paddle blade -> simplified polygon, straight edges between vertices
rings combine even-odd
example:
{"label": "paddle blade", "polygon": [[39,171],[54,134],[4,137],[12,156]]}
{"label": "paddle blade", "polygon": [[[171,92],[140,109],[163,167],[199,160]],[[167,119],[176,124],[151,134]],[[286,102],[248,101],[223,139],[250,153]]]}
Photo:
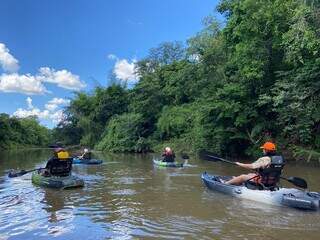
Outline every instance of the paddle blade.
{"label": "paddle blade", "polygon": [[306,181],[304,179],[296,177],[291,177],[287,178],[288,181],[298,187],[305,189],[307,189],[308,186]]}
{"label": "paddle blade", "polygon": [[14,171],[12,171],[8,173],[8,177],[12,178],[21,176],[27,173],[28,173],[28,171],[22,170],[18,172]]}

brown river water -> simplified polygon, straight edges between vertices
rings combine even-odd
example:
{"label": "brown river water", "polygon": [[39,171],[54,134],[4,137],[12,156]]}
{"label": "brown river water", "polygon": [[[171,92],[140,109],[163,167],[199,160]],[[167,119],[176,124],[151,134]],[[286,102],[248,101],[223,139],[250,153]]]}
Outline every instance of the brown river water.
{"label": "brown river water", "polygon": [[[205,171],[222,175],[234,175],[246,172],[236,167],[227,165],[220,162],[216,163],[190,158],[188,166],[183,168],[160,168],[152,165],[153,155],[98,154],[94,156],[104,160],[104,164],[95,166],[77,165],[73,168],[74,174],[86,180],[83,189],[61,190],[48,189],[35,186],[31,183],[31,173],[15,178],[8,178],[6,172],[10,169],[31,169],[45,165],[46,160],[50,155],[49,151],[30,151],[6,152],[0,153],[0,240],[13,239],[73,239],[77,240],[94,239],[260,239],[291,239],[320,239],[320,211],[316,212],[304,211],[268,205],[235,198],[208,190],[201,181],[200,174]],[[307,181],[312,191],[320,191],[320,163],[311,163],[307,164],[291,162],[285,168],[285,175],[302,177]],[[284,183],[285,187],[291,185]]]}

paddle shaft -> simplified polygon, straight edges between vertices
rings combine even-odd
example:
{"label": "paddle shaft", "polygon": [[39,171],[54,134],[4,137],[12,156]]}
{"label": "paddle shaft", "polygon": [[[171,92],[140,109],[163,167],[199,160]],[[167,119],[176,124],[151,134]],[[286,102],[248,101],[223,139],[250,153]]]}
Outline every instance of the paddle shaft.
{"label": "paddle shaft", "polygon": [[236,163],[222,158],[211,155],[206,154],[207,156],[218,160],[224,162],[234,165],[237,165],[238,166]]}
{"label": "paddle shaft", "polygon": [[37,168],[35,169],[25,171],[27,170],[21,170],[21,171],[16,173],[12,172],[9,172],[8,176],[11,178],[18,177],[22,176],[28,173],[42,169],[44,168]]}

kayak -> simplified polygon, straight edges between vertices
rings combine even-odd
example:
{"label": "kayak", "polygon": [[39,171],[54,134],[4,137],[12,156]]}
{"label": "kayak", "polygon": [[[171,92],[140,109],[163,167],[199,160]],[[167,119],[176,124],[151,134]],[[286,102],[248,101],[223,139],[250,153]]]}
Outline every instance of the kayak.
{"label": "kayak", "polygon": [[164,162],[160,160],[153,159],[153,163],[158,166],[165,167],[183,167],[184,163],[172,162]]}
{"label": "kayak", "polygon": [[38,171],[32,174],[32,183],[36,185],[50,188],[54,188],[65,189],[70,188],[83,187],[84,185],[84,181],[78,177],[72,175],[64,177],[50,176],[52,177],[46,177],[42,176]]}
{"label": "kayak", "polygon": [[316,192],[312,192],[304,191],[298,189],[292,188],[278,188],[274,191],[268,190],[258,190],[250,189],[247,183],[239,186],[226,184],[220,181],[223,180],[228,180],[232,177],[224,176],[210,175],[205,172],[201,176],[203,182],[209,189],[241,198],[255,201],[273,205],[284,206],[301,209],[308,210],[319,210],[320,193]]}
{"label": "kayak", "polygon": [[73,158],[73,164],[82,164],[91,165],[95,165],[102,164],[103,161],[98,159],[85,159]]}

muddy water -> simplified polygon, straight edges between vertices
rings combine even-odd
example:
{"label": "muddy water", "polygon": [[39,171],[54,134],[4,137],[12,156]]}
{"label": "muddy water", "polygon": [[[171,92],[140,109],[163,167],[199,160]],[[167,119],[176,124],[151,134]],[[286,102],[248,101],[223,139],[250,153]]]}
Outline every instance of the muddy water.
{"label": "muddy water", "polygon": [[[204,187],[200,179],[200,174],[204,171],[226,175],[233,175],[243,173],[240,169],[220,163],[214,163],[196,159],[190,159],[188,167],[179,169],[158,168],[152,165],[152,155],[117,155],[101,154],[95,156],[104,160],[104,164],[97,166],[86,166],[82,165],[74,166],[74,174],[85,180],[85,187],[81,189],[65,190],[57,190],[47,189],[35,186],[31,182],[31,173],[15,178],[8,178],[5,173],[9,169],[30,169],[44,165],[51,152],[47,151],[22,151],[18,152],[5,152],[0,154],[0,239],[144,239],[281,239],[319,239],[320,229],[320,212],[306,212],[283,207],[269,206],[259,203],[236,199],[229,196],[213,192]],[[297,176],[305,178],[313,191],[320,191],[320,185],[319,164],[312,164],[290,163],[285,170],[285,176]]]}

